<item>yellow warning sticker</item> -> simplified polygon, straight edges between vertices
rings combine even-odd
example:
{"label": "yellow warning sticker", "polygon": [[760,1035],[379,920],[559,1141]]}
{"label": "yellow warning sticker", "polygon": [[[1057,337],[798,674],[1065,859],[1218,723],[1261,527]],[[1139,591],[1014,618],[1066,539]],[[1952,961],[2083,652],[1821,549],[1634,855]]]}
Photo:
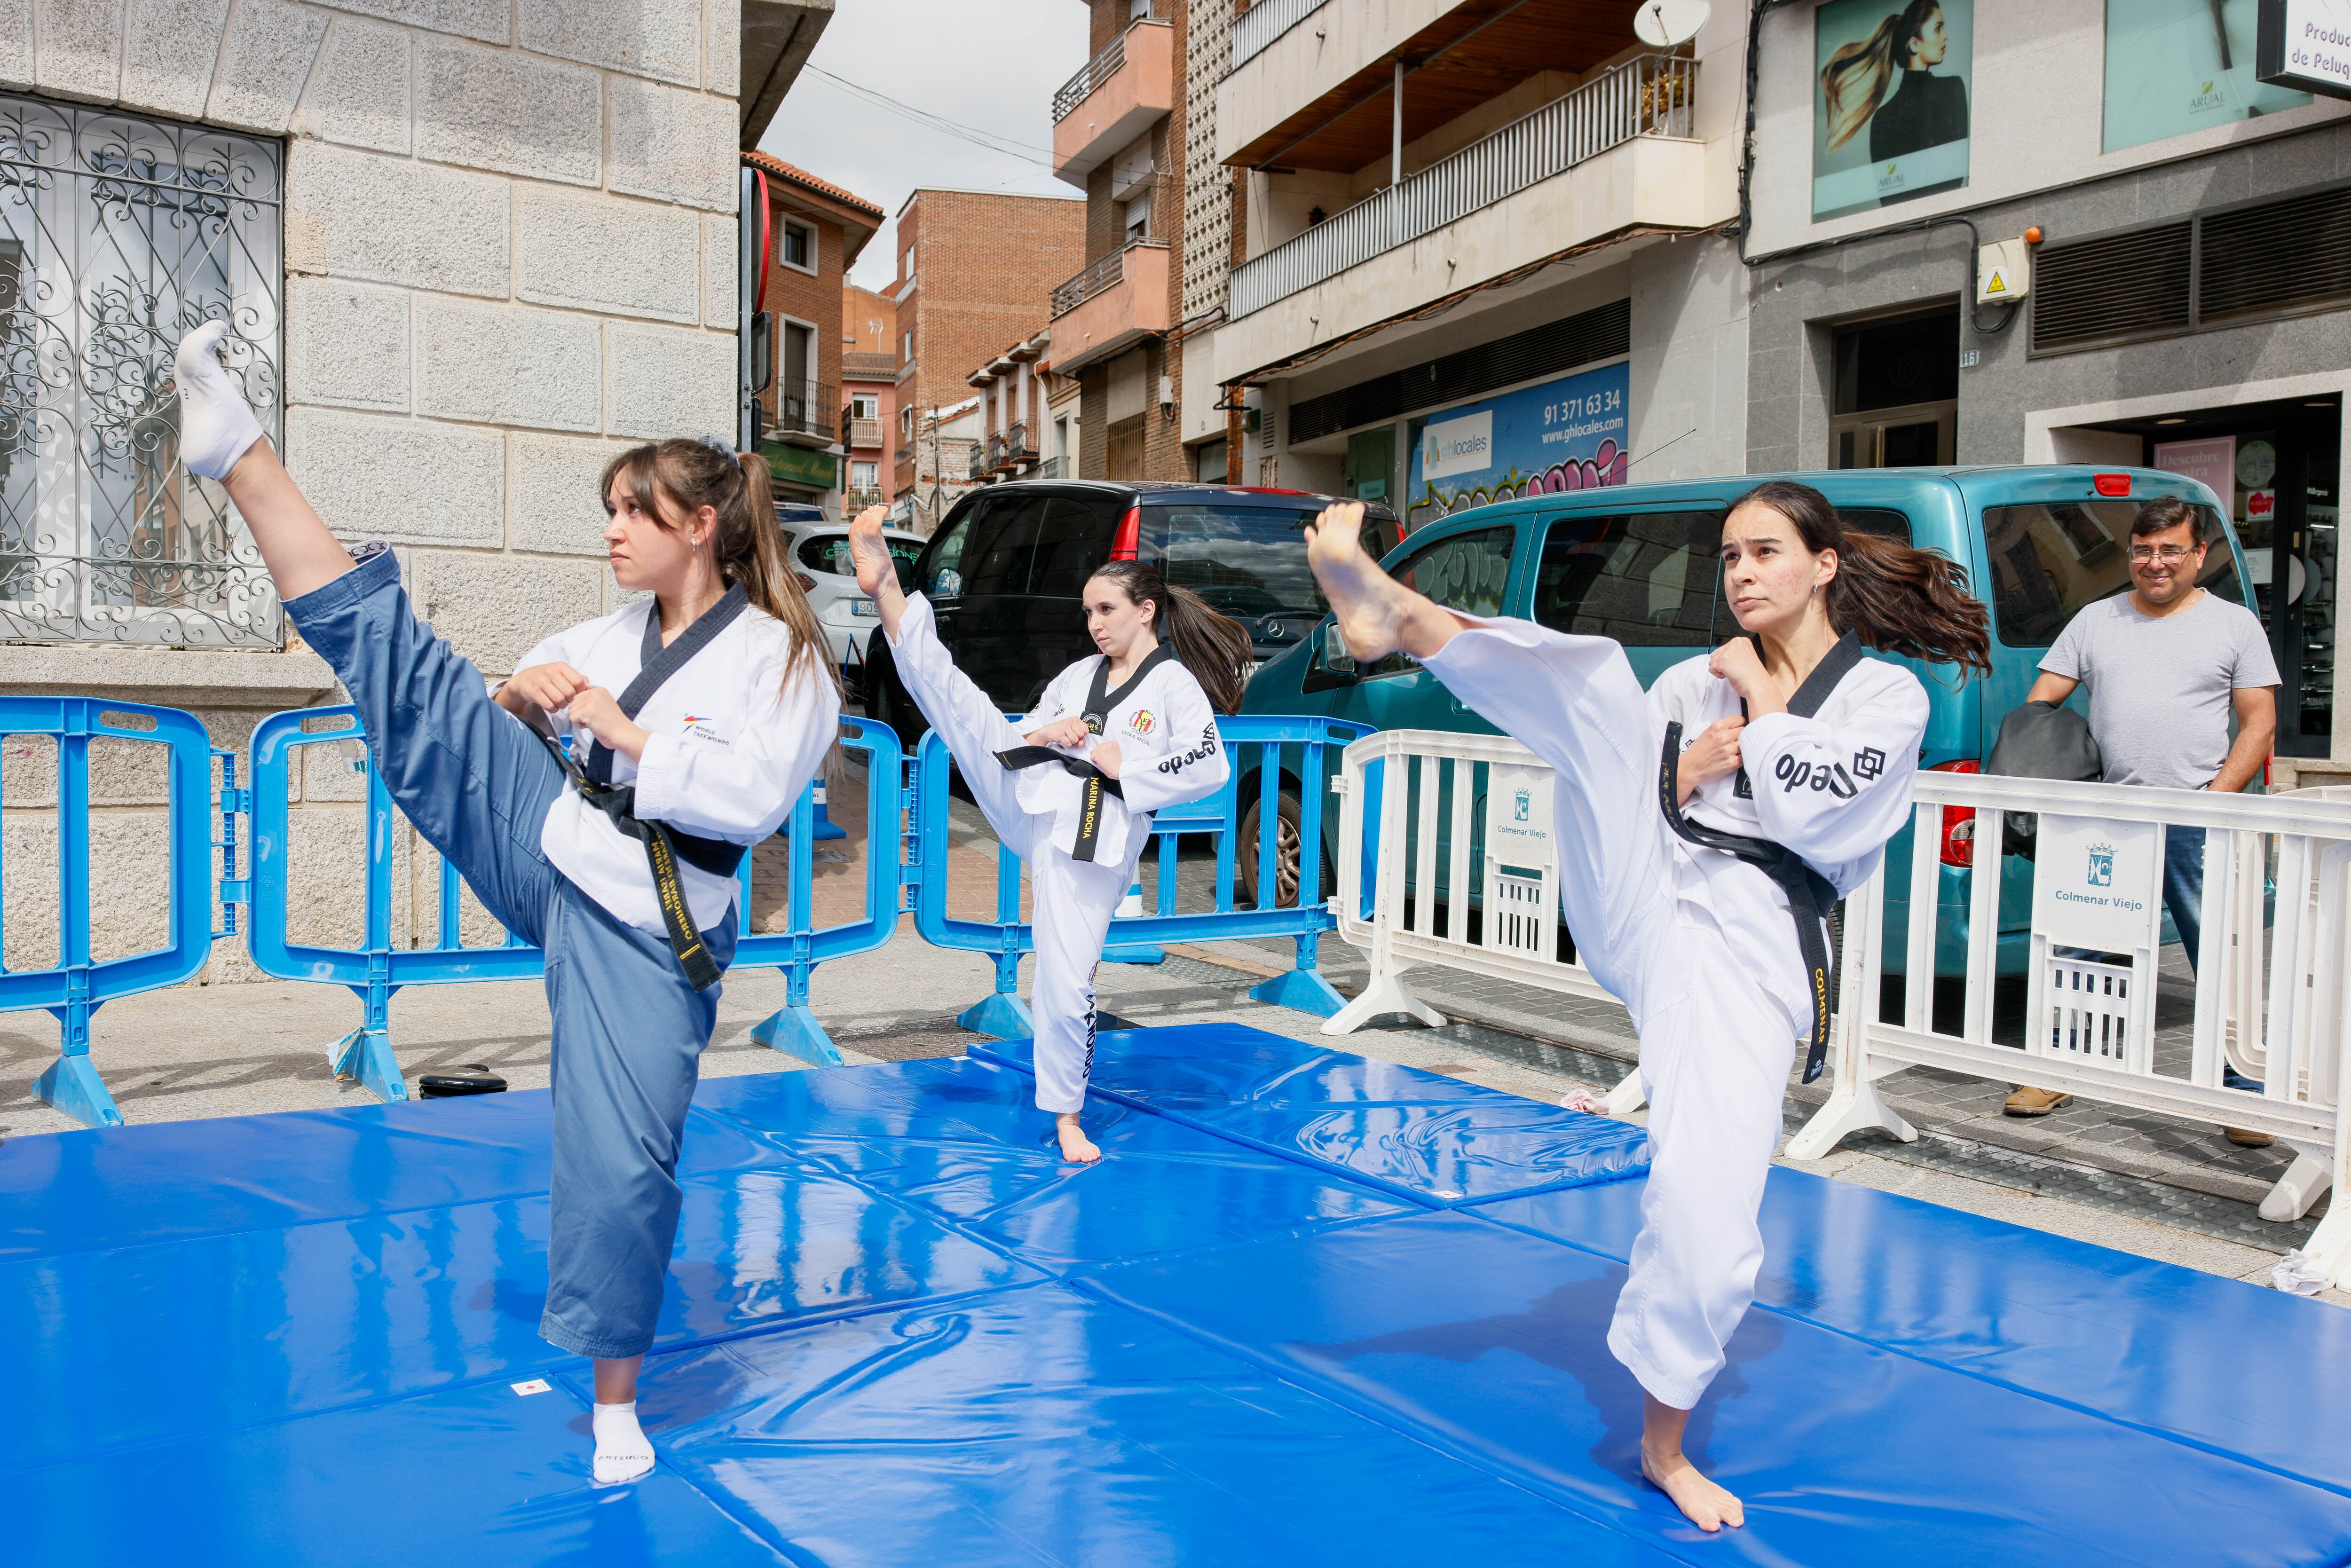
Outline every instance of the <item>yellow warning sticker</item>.
{"label": "yellow warning sticker", "polygon": [[2009,291],[2003,270],[1995,267],[1990,271],[1983,291],[1986,296],[2004,294]]}

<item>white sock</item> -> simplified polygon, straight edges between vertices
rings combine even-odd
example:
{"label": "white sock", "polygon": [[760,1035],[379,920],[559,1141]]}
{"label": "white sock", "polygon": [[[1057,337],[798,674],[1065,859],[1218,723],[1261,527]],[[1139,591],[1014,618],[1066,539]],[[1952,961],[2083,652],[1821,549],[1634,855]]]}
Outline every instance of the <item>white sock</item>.
{"label": "white sock", "polygon": [[224,479],[248,447],[264,434],[251,410],[215,353],[228,329],[225,321],[213,320],[200,326],[183,337],[175,354],[174,371],[180,400],[182,460],[192,472],[214,480]]}
{"label": "white sock", "polygon": [[653,1469],[654,1459],[653,1448],[639,1426],[634,1401],[623,1404],[595,1404],[591,1422],[595,1439],[594,1476],[597,1485],[609,1486],[635,1479]]}

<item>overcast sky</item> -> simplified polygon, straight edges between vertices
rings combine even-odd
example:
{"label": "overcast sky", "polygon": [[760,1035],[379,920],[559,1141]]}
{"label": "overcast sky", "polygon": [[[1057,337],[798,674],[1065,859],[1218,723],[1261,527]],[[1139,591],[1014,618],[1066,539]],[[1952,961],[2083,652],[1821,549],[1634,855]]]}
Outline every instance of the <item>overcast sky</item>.
{"label": "overcast sky", "polygon": [[[838,8],[759,146],[762,150],[879,204],[891,218],[918,184],[1078,197],[1078,189],[1055,180],[1050,172],[1050,97],[1086,60],[1087,7],[1072,0],[839,0]],[[851,281],[877,288],[894,276],[893,224],[887,224],[862,253]],[[994,149],[868,101],[823,73],[882,95],[895,104],[970,127],[1010,151]]]}

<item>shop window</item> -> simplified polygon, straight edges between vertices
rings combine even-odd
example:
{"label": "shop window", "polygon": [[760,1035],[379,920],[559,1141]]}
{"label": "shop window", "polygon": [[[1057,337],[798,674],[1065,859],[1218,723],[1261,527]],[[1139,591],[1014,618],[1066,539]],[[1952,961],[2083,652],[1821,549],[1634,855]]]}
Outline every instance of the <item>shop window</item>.
{"label": "shop window", "polygon": [[2307,105],[2310,94],[2255,80],[2256,5],[2248,3],[2215,4],[2213,0],[2106,0],[2102,151],[2109,152]]}
{"label": "shop window", "polygon": [[1834,338],[1834,410],[1830,431],[1830,466],[1838,469],[1940,465],[1954,462],[1958,381],[1959,312],[1956,307],[1929,313],[1839,328]]}
{"label": "shop window", "polygon": [[281,151],[277,142],[0,94],[0,638],[12,641],[277,648],[281,641],[279,604],[255,546],[219,487],[181,466],[171,358],[182,335],[204,320],[226,320],[225,367],[274,443],[281,440]]}

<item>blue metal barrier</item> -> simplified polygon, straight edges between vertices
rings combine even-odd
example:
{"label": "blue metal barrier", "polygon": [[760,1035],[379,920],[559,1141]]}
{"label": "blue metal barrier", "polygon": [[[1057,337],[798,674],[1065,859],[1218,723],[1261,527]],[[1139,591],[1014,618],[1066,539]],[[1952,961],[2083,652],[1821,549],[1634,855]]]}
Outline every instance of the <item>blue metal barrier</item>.
{"label": "blue metal barrier", "polygon": [[[1325,749],[1370,733],[1369,727],[1328,718],[1247,715],[1219,717],[1217,725],[1232,768],[1226,784],[1209,798],[1154,814],[1152,832],[1160,844],[1154,915],[1113,920],[1109,946],[1129,948],[1164,944],[1288,936],[1295,941],[1295,967],[1249,989],[1255,999],[1328,1018],[1344,1004],[1316,967],[1316,944],[1336,919],[1313,892],[1321,887]],[[914,904],[917,934],[934,946],[987,953],[997,970],[992,993],[957,1016],[960,1026],[1002,1039],[1034,1033],[1033,1020],[1018,995],[1019,959],[1034,947],[1032,929],[1019,919],[1020,858],[998,843],[998,909],[993,922],[953,918],[947,913],[949,754],[935,730],[925,735],[915,759],[914,807],[916,847],[907,875],[917,883]],[[1217,837],[1216,908],[1179,915],[1175,908],[1180,835],[1209,833]],[[1300,869],[1298,906],[1278,908],[1277,821],[1283,777],[1300,780]],[[1238,906],[1236,879],[1243,778],[1254,778],[1259,800],[1258,905]]]}
{"label": "blue metal barrier", "polygon": [[[49,735],[57,745],[56,820],[58,875],[58,962],[41,969],[0,974],[0,1011],[47,1009],[61,1021],[61,1054],[34,1082],[35,1097],[89,1126],[120,1125],[124,1118],[89,1058],[90,1015],[107,1000],[177,984],[198,972],[209,956],[213,930],[212,747],[202,726],[193,716],[173,709],[82,697],[0,696],[0,736]],[[169,941],[162,948],[99,962],[91,959],[89,741],[101,737],[159,744],[168,748],[167,832],[170,843]],[[152,720],[150,729],[119,722],[127,717]]]}
{"label": "blue metal barrier", "polygon": [[[840,1065],[843,1059],[809,1007],[809,978],[816,964],[879,948],[893,936],[901,911],[898,889],[902,882],[904,791],[901,741],[890,727],[872,719],[842,718],[841,748],[867,755],[865,915],[862,920],[819,929],[813,925],[813,845],[817,841],[847,836],[836,826],[829,836],[820,831],[813,787],[799,798],[789,821],[789,901],[785,933],[744,936],[738,941],[733,967],[776,967],[786,972],[788,1004],[753,1029],[756,1041],[820,1065]],[[752,856],[745,855],[741,871],[743,919],[749,923]]]}
{"label": "blue metal barrier", "polygon": [[[355,709],[347,706],[275,714],[256,727],[251,746],[253,787],[237,804],[251,807],[253,861],[249,948],[256,967],[274,977],[346,984],[362,999],[362,1022],[328,1051],[339,1076],[356,1079],[383,1100],[405,1100],[407,1092],[389,1036],[388,1003],[402,986],[541,977],[543,953],[508,932],[500,946],[467,946],[461,941],[459,873],[447,860],[441,861],[436,935],[432,946],[398,947],[392,945],[393,803],[364,755],[352,767],[367,776],[365,945],[338,949],[296,944],[289,938],[288,786],[293,759],[302,746],[366,739]],[[873,757],[867,795],[869,834],[883,852],[869,852],[863,919],[819,929],[813,925],[813,788],[803,791],[790,816],[786,931],[739,937],[731,971],[774,966],[788,976],[788,1004],[752,1030],[758,1042],[821,1065],[839,1064],[842,1059],[808,1006],[809,977],[816,964],[881,946],[893,932],[899,912],[901,783],[897,737],[877,722],[848,718],[841,745]],[[754,857],[747,852],[739,868],[741,922],[749,925]]]}

